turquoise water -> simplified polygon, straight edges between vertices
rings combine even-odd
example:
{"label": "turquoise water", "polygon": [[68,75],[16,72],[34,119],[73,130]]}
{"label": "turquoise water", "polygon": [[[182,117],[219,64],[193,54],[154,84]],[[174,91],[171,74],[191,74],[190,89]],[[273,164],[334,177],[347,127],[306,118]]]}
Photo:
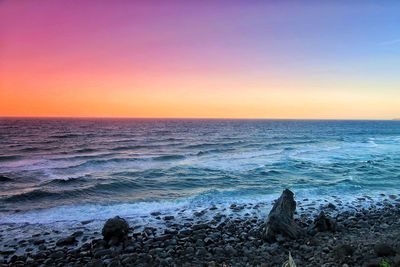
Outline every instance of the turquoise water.
{"label": "turquoise water", "polygon": [[226,203],[253,203],[274,198],[283,188],[290,188],[303,197],[320,197],[336,195],[342,198],[351,198],[361,194],[372,194],[400,191],[400,121],[311,121],[289,120],[185,120],[29,119],[1,119],[0,124],[0,222],[17,218],[21,221],[52,221],[95,217],[106,217],[117,212],[128,215],[148,214],[152,211],[180,207],[204,207]]}

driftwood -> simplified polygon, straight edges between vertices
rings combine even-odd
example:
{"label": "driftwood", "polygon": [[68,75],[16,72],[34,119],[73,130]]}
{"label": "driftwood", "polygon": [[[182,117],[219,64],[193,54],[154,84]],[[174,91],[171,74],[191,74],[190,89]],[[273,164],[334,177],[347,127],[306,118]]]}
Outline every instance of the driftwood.
{"label": "driftwood", "polygon": [[265,223],[265,227],[264,238],[269,242],[276,241],[276,237],[279,235],[293,239],[299,238],[303,233],[302,229],[298,226],[294,220],[294,214],[296,207],[296,203],[294,199],[294,193],[287,189],[285,189],[280,197],[278,198],[269,214]]}
{"label": "driftwood", "polygon": [[321,211],[317,218],[314,221],[313,225],[313,229],[314,229],[320,232],[326,231],[330,231],[335,232],[337,227],[336,221],[325,215],[326,214],[322,211]]}

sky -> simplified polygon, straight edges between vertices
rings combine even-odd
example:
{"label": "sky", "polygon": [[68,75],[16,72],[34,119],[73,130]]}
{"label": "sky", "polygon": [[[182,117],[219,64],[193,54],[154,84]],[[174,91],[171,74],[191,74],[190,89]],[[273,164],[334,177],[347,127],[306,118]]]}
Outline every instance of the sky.
{"label": "sky", "polygon": [[400,117],[400,1],[240,1],[236,0],[170,1],[73,0],[65,1],[44,0],[28,1],[2,0],[0,4],[0,116],[185,118],[369,119],[391,119]]}

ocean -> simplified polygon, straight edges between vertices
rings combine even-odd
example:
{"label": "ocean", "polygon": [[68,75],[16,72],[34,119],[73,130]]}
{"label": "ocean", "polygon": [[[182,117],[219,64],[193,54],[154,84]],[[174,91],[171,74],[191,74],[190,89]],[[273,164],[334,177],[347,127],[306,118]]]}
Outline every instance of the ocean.
{"label": "ocean", "polygon": [[343,121],[303,120],[205,120],[143,119],[25,119],[8,118],[0,120],[0,223],[46,223],[92,219],[103,220],[114,215],[145,218],[153,212],[181,209],[194,210],[215,205],[230,205],[234,203],[256,203],[269,201],[277,197],[283,189],[289,188],[295,192],[298,199],[317,199],[333,197],[350,200],[359,196],[398,193],[400,188],[400,121]]}

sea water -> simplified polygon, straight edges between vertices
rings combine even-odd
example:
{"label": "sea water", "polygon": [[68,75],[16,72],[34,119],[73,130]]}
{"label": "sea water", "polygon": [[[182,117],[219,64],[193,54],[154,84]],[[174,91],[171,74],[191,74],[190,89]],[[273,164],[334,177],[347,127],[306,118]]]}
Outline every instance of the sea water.
{"label": "sea water", "polygon": [[228,205],[234,203],[258,203],[276,198],[283,189],[289,188],[295,192],[297,197],[320,199],[335,197],[350,199],[363,195],[398,193],[400,188],[400,121],[342,121],[302,120],[209,120],[135,119],[14,119],[0,119],[0,223],[18,222],[39,223],[92,219],[104,219],[114,215],[147,217],[151,212],[181,209],[188,210],[216,205]]}

